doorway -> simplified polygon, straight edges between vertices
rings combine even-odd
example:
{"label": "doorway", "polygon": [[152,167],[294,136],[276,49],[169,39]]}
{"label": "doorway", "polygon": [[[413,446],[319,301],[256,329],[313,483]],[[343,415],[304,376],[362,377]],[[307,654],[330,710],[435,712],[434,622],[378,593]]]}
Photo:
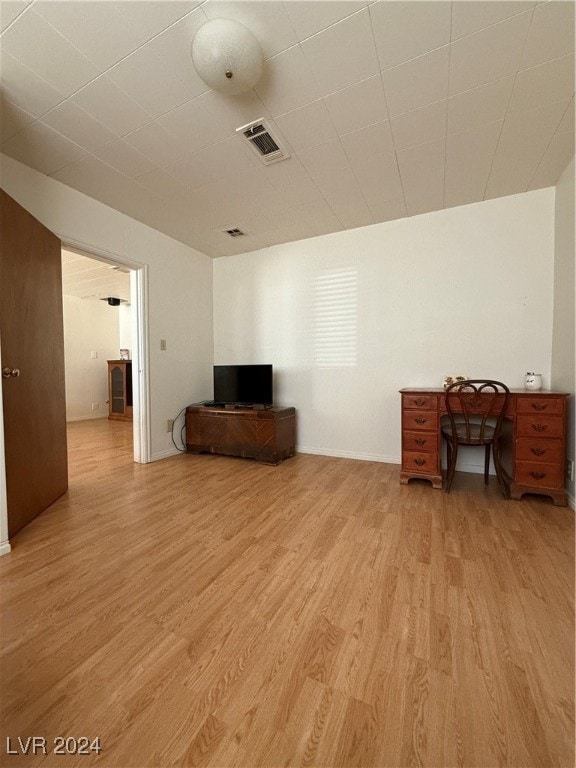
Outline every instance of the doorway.
{"label": "doorway", "polygon": [[[112,254],[85,248],[78,244],[62,240],[63,264],[63,295],[72,295],[85,304],[79,311],[86,316],[92,312],[102,316],[102,308],[115,314],[107,317],[116,319],[118,332],[116,348],[109,333],[108,350],[101,359],[91,356],[99,350],[87,348],[84,342],[83,355],[90,354],[89,360],[83,359],[94,370],[107,365],[107,360],[129,356],[131,363],[132,403],[132,433],[134,462],[147,463],[150,459],[148,367],[147,362],[147,267],[127,260]],[[67,413],[70,421],[98,416],[108,412],[107,372],[105,390],[101,378],[99,393],[82,404],[79,411],[77,402]],[[70,391],[67,385],[67,400]]]}

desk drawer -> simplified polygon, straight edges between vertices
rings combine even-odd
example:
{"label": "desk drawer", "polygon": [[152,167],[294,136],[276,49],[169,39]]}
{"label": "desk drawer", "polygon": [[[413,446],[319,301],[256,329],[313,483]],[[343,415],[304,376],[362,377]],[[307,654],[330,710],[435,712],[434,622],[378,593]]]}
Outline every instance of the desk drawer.
{"label": "desk drawer", "polygon": [[553,464],[561,464],[563,456],[563,442],[559,439],[522,437],[516,441],[516,461],[543,462]]}
{"label": "desk drawer", "polygon": [[544,488],[563,488],[563,468],[558,465],[523,461],[517,461],[516,466],[515,479],[516,483],[523,485]]}
{"label": "desk drawer", "polygon": [[438,457],[437,452],[431,453],[427,453],[423,451],[408,451],[404,450],[402,453],[402,469],[409,472],[427,474],[438,474]]}
{"label": "desk drawer", "polygon": [[562,437],[564,433],[564,420],[562,416],[555,416],[535,414],[519,414],[517,418],[517,435],[533,437],[537,436],[544,437]]}
{"label": "desk drawer", "polygon": [[411,394],[403,394],[402,396],[402,405],[404,409],[435,410],[437,407],[437,395]]}
{"label": "desk drawer", "polygon": [[403,414],[403,426],[404,430],[433,431],[437,431],[439,422],[439,416],[437,412],[433,411],[426,411],[406,410]]}
{"label": "desk drawer", "polygon": [[521,414],[525,413],[553,415],[562,415],[564,411],[565,398],[555,397],[543,397],[532,396],[528,397],[518,397],[517,402],[517,413]]}
{"label": "desk drawer", "polygon": [[438,447],[438,438],[436,433],[414,432],[405,430],[403,434],[402,443],[403,449],[407,451],[428,452],[436,452]]}

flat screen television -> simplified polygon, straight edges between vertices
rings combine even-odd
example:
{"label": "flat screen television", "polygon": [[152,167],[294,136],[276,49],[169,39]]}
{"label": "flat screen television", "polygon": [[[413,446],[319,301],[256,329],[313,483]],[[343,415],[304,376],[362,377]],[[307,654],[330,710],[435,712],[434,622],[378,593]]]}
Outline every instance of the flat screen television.
{"label": "flat screen television", "polygon": [[220,365],[214,366],[214,402],[232,404],[273,405],[273,367],[270,363],[261,365]]}

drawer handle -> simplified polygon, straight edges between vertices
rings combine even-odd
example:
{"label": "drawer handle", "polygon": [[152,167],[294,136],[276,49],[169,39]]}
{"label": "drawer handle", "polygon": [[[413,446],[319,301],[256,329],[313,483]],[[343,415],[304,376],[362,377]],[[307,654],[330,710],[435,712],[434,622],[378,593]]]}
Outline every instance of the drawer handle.
{"label": "drawer handle", "polygon": [[533,402],[532,404],[531,402],[531,406],[534,410],[541,411],[542,411],[546,409],[548,405],[547,403],[537,402]]}
{"label": "drawer handle", "polygon": [[535,479],[543,479],[546,475],[546,474],[542,472],[532,471],[528,474]]}
{"label": "drawer handle", "polygon": [[544,432],[548,427],[548,425],[539,423],[534,423],[536,424],[531,424],[532,429],[538,432]]}
{"label": "drawer handle", "polygon": [[427,419],[423,417],[417,417],[416,419],[415,417],[415,422],[420,425],[425,424],[427,421]]}
{"label": "drawer handle", "polygon": [[535,447],[534,447],[530,449],[532,453],[536,456],[543,456],[546,452],[546,450],[541,448]]}
{"label": "drawer handle", "polygon": [[425,405],[426,401],[424,398],[417,398],[419,399],[415,399],[414,402],[417,406],[421,407],[421,406]]}
{"label": "drawer handle", "polygon": [[414,462],[417,466],[421,467],[426,464],[426,460],[422,458],[416,458],[415,457]]}
{"label": "drawer handle", "polygon": [[414,442],[419,446],[424,446],[427,442],[427,440],[422,438],[416,438]]}

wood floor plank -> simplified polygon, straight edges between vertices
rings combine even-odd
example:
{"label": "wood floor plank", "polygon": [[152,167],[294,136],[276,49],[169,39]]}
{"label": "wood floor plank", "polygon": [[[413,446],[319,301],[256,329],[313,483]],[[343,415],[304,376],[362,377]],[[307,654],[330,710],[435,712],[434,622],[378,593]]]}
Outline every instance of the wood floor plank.
{"label": "wood floor plank", "polygon": [[[0,766],[140,767],[199,766],[211,768],[348,768],[543,766],[562,768],[574,765],[574,513],[539,496],[518,502],[503,500],[495,483],[486,488],[480,475],[460,475],[449,496],[418,481],[401,487],[398,466],[300,454],[275,467],[223,456],[181,454],[146,466],[132,463],[131,425],[102,419],[69,424],[70,491],[14,537],[12,553],[0,559],[0,694]],[[103,753],[80,756],[6,754],[6,736],[13,743],[31,736],[100,736]]]}

